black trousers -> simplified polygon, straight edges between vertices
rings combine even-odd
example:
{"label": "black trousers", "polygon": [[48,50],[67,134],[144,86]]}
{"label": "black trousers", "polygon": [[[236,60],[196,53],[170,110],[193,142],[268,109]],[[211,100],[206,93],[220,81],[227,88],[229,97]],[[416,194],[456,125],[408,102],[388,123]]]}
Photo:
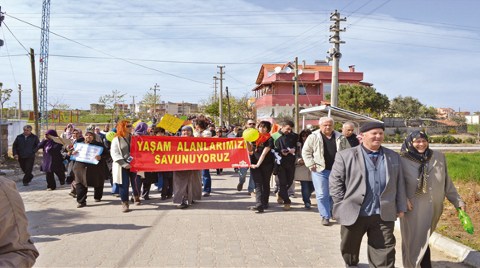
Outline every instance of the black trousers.
{"label": "black trousers", "polygon": [[[88,189],[88,187],[86,187],[82,184],[81,183],[77,183],[76,182],[75,187],[77,198],[77,202],[82,204],[86,204],[87,195]],[[94,199],[101,200],[103,196],[103,188],[104,190],[103,184],[102,186],[96,187],[94,187]]]}
{"label": "black trousers", "polygon": [[53,190],[56,189],[56,184],[54,176],[54,174],[57,175],[58,178],[61,185],[63,185],[65,182],[65,174],[64,170],[54,170],[56,171],[46,172],[47,189],[48,188],[49,188]]}
{"label": "black trousers", "polygon": [[263,164],[259,167],[255,169],[250,169],[251,175],[255,183],[256,205],[257,209],[259,207],[267,208],[268,207],[270,191],[270,181],[273,170],[273,163],[269,165],[263,165]]}
{"label": "black trousers", "polygon": [[173,193],[173,172],[162,172],[163,178],[163,184],[161,192],[161,196],[166,198],[171,197],[172,197]]}
{"label": "black trousers", "polygon": [[289,199],[288,190],[292,184],[294,179],[295,169],[295,162],[290,162],[282,163],[281,164],[278,169],[279,189],[279,196],[284,200],[284,204],[291,204],[291,200]]}
{"label": "black trousers", "polygon": [[394,230],[394,221],[383,221],[379,215],[371,215],[373,216],[362,217],[358,217],[357,221],[351,226],[341,226],[341,253],[346,265],[353,266],[358,265],[359,259],[359,252],[362,239],[365,233],[367,233],[368,239],[368,257],[370,266],[379,267],[389,267],[393,268],[395,263],[395,246],[396,240],[393,232]]}
{"label": "black trousers", "polygon": [[22,171],[24,172],[23,183],[26,184],[30,183],[33,178],[33,174],[32,174],[34,163],[35,157],[30,157],[32,158],[18,158],[19,163]]}

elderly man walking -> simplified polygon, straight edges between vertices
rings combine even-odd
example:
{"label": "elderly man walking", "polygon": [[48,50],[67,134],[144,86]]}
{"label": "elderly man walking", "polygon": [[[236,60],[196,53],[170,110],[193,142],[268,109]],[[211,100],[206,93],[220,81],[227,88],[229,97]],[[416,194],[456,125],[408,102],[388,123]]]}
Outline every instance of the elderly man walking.
{"label": "elderly man walking", "polygon": [[23,128],[23,133],[17,136],[12,146],[12,150],[14,158],[19,161],[20,166],[23,172],[24,172],[23,183],[24,186],[28,186],[33,178],[32,170],[34,165],[35,157],[35,149],[39,143],[39,139],[36,135],[32,133],[32,125],[25,125]]}
{"label": "elderly man walking", "polygon": [[318,210],[322,219],[322,225],[329,226],[331,217],[331,198],[329,192],[329,177],[334,161],[336,153],[347,148],[351,148],[346,138],[340,133],[334,130],[334,120],[329,117],[320,117],[319,124],[320,129],[308,136],[302,149],[302,155],[305,165],[310,169],[312,176],[312,181],[314,185],[316,195]]}
{"label": "elderly man walking", "polygon": [[363,138],[361,145],[338,153],[337,152],[330,176],[330,193],[333,199],[333,215],[341,226],[341,254],[347,266],[357,266],[359,261],[359,252],[362,238],[367,232],[368,240],[368,259],[371,267],[394,267],[395,261],[395,248],[394,223],[397,217],[402,217],[407,208],[407,204],[405,188],[405,183],[402,172],[400,156],[396,152],[381,146],[384,138],[384,124],[377,122],[369,122],[360,128]]}

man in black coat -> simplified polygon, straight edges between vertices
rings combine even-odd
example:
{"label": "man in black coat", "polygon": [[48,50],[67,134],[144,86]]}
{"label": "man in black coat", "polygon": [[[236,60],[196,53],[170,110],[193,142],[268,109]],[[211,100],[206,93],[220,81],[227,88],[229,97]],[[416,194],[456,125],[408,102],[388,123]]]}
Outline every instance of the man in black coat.
{"label": "man in black coat", "polygon": [[32,133],[32,125],[25,125],[23,128],[23,133],[17,136],[13,144],[12,149],[14,158],[19,161],[20,166],[24,174],[23,181],[23,185],[27,187],[33,178],[32,172],[35,158],[35,149],[39,143],[39,139],[36,135]]}
{"label": "man in black coat", "polygon": [[284,210],[290,210],[291,199],[289,199],[288,190],[294,181],[296,154],[295,150],[297,146],[298,136],[297,134],[292,132],[294,124],[291,120],[285,120],[280,123],[281,129],[272,136],[274,139],[275,153],[280,163],[276,163],[278,167],[279,190],[276,202],[284,204]]}

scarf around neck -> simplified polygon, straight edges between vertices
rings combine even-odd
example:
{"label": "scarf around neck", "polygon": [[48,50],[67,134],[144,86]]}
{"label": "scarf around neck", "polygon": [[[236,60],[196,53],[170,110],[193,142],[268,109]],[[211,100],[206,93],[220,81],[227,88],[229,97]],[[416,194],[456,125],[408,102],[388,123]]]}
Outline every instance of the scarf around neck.
{"label": "scarf around neck", "polygon": [[427,192],[428,171],[427,167],[430,160],[433,154],[433,152],[428,146],[424,153],[419,153],[415,148],[412,143],[417,139],[422,138],[428,140],[428,136],[424,132],[420,131],[412,131],[406,138],[401,148],[400,153],[401,156],[408,159],[412,161],[420,164],[419,170],[419,174],[417,178],[417,185],[416,194],[422,194]]}

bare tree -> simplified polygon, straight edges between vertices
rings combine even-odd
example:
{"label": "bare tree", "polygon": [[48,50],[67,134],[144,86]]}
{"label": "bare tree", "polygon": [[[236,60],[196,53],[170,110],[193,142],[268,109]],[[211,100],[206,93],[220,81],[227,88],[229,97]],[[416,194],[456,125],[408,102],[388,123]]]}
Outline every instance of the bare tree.
{"label": "bare tree", "polygon": [[104,95],[99,98],[99,102],[105,105],[106,110],[107,109],[111,108],[112,110],[112,121],[115,121],[115,118],[118,117],[119,112],[118,109],[118,104],[124,102],[124,97],[128,94],[124,93],[119,92],[121,91],[116,90],[112,90],[112,94],[108,94]]}
{"label": "bare tree", "polygon": [[3,111],[4,103],[10,99],[12,91],[14,90],[10,89],[3,89],[3,83],[0,82],[0,121],[4,120],[3,119]]}

